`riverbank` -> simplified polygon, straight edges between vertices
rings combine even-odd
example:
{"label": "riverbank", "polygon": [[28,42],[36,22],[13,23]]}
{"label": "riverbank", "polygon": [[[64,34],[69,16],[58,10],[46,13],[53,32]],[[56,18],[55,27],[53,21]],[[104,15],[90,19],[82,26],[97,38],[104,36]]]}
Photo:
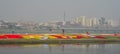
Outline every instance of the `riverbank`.
{"label": "riverbank", "polygon": [[82,34],[0,34],[0,44],[67,44],[82,43],[113,43],[118,42],[119,44],[120,40],[120,34],[101,34],[97,35],[99,34],[94,35]]}
{"label": "riverbank", "polygon": [[0,44],[68,44],[81,43],[120,43],[120,39],[116,40],[112,39],[62,39],[56,40],[58,39],[51,40],[47,39],[49,40],[40,40],[32,39],[28,40],[24,39],[7,39],[5,40],[0,40]]}

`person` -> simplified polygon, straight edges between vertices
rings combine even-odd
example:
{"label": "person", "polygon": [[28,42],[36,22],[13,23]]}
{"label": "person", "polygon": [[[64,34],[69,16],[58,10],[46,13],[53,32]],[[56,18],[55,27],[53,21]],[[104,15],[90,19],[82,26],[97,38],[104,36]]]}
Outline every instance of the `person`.
{"label": "person", "polygon": [[65,29],[62,29],[62,33],[63,35],[65,31],[63,30]]}
{"label": "person", "polygon": [[49,29],[49,31],[52,31],[52,29]]}
{"label": "person", "polygon": [[12,34],[16,33],[14,32],[16,31],[12,31]]}
{"label": "person", "polygon": [[49,29],[49,32],[52,33],[52,29]]}
{"label": "person", "polygon": [[88,35],[90,35],[88,31],[85,33]]}

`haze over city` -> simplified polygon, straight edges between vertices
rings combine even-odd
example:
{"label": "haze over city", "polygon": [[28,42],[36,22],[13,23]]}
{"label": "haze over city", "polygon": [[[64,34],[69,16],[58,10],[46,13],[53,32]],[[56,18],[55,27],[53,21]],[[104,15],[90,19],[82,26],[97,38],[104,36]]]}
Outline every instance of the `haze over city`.
{"label": "haze over city", "polygon": [[55,21],[63,21],[64,16],[64,12],[65,12],[65,16],[66,20],[68,20],[72,18],[76,18],[81,16],[85,16],[89,18],[96,17],[98,18],[103,17],[110,19],[117,19],[117,21],[120,17],[120,13],[119,9],[120,11],[120,5],[119,7],[120,3],[119,4],[120,0],[0,0],[0,20],[15,21],[33,21],[38,22]]}

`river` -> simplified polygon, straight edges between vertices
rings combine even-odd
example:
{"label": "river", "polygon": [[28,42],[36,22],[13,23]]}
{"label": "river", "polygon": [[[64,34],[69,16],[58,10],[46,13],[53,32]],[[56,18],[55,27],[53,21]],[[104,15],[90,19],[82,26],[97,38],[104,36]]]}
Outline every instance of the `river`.
{"label": "river", "polygon": [[24,44],[19,45],[15,44],[17,45],[0,45],[0,54],[120,54],[120,44],[32,44],[34,45]]}

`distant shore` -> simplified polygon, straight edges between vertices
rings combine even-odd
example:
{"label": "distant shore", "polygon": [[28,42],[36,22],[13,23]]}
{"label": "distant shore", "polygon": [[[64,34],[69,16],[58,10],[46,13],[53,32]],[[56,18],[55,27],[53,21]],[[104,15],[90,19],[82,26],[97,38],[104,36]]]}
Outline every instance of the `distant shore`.
{"label": "distant shore", "polygon": [[106,39],[62,39],[56,40],[58,39],[54,40],[48,40],[50,39],[46,40],[37,40],[33,39],[29,40],[23,39],[8,39],[6,40],[0,40],[0,44],[68,44],[81,43],[120,43],[120,42],[119,38],[118,40]]}

